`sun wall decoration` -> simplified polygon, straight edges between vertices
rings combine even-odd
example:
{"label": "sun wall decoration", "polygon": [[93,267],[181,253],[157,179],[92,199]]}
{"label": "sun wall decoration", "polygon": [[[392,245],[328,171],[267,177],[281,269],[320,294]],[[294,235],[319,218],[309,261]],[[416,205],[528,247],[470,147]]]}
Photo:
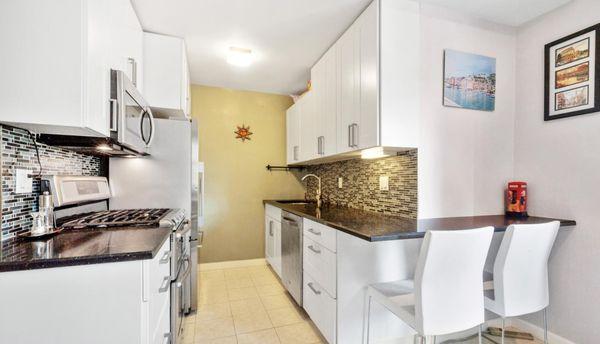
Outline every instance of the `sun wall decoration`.
{"label": "sun wall decoration", "polygon": [[250,131],[250,126],[246,127],[245,125],[240,126],[237,126],[237,130],[233,132],[236,134],[236,139],[241,139],[243,143],[246,140],[251,140],[250,135],[254,134]]}

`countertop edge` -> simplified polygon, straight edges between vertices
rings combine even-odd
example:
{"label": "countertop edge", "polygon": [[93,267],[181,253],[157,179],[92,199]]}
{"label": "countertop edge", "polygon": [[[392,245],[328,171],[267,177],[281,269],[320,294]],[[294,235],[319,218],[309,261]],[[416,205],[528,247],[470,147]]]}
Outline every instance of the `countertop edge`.
{"label": "countertop edge", "polygon": [[[344,226],[317,218],[311,215],[286,206],[287,205],[276,200],[263,200],[264,205],[268,204],[302,217],[336,229],[364,240],[371,242],[377,242],[395,240],[403,240],[423,238],[425,236],[425,232],[414,232],[398,234],[374,236],[370,236],[364,235]],[[567,227],[576,226],[576,221],[574,220],[557,219],[556,220],[560,221],[560,227]],[[494,232],[503,232],[506,230],[507,226],[494,226]],[[539,216],[532,216],[530,217],[542,218],[546,218],[550,220],[555,220],[555,219]],[[445,219],[447,218],[433,218],[431,219],[422,219],[422,220]],[[484,216],[495,216],[493,215],[481,215]],[[451,218],[461,218],[459,217],[448,217]],[[294,200],[285,200],[288,201],[296,201]]]}
{"label": "countertop edge", "polygon": [[6,272],[25,271],[43,269],[74,266],[110,263],[146,260],[155,258],[163,245],[170,237],[172,231],[167,231],[158,245],[151,250],[137,251],[113,254],[104,254],[91,256],[39,259],[40,260],[17,262],[0,262],[0,273]]}

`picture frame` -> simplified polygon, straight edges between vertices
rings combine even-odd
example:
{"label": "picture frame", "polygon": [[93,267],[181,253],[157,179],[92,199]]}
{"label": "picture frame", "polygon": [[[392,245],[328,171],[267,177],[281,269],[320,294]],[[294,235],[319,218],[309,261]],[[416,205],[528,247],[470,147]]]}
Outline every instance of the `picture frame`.
{"label": "picture frame", "polygon": [[600,111],[600,23],[559,39],[545,45],[544,54],[544,84],[544,121],[566,118]]}
{"label": "picture frame", "polygon": [[449,49],[444,49],[443,78],[443,93],[442,106],[449,107],[491,112],[495,111],[496,83],[496,58],[477,54]]}

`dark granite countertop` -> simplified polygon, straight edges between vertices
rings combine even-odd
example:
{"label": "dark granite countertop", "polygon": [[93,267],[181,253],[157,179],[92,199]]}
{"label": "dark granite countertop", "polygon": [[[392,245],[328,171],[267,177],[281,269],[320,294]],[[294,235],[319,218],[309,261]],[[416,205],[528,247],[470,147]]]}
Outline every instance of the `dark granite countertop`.
{"label": "dark granite countertop", "polygon": [[149,259],[153,258],[168,238],[171,232],[171,228],[159,228],[121,227],[89,230],[66,230],[46,240],[34,241],[25,240],[20,238],[13,238],[3,241],[0,248],[0,272],[69,266]]}
{"label": "dark granite countertop", "polygon": [[427,230],[461,230],[489,226],[493,226],[496,232],[505,231],[510,224],[527,224],[542,223],[557,220],[561,222],[561,227],[577,225],[574,220],[567,220],[533,216],[525,218],[516,218],[503,215],[492,215],[465,217],[436,218],[415,220],[397,216],[386,215],[379,213],[332,205],[326,205],[318,212],[314,203],[302,204],[295,204],[288,201],[265,200],[264,204],[269,204],[295,214],[323,224],[368,241],[377,241],[422,238]]}

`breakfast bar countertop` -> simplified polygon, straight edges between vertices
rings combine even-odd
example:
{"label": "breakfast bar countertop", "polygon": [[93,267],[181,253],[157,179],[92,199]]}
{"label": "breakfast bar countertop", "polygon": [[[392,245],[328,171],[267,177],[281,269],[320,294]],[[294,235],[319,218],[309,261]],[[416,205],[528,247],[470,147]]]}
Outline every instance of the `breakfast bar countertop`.
{"label": "breakfast bar countertop", "polygon": [[335,205],[325,205],[319,211],[314,203],[303,203],[299,201],[287,200],[283,201],[271,200],[267,200],[263,202],[297,215],[320,223],[368,241],[379,241],[422,238],[427,230],[461,230],[489,226],[493,226],[496,232],[503,232],[510,224],[531,224],[555,221],[560,221],[561,227],[576,226],[576,221],[570,220],[533,216],[522,218],[510,217],[503,214],[461,217],[431,218],[418,220]]}
{"label": "breakfast bar countertop", "polygon": [[0,272],[71,266],[137,260],[151,259],[156,256],[165,241],[169,239],[171,232],[171,228],[163,227],[124,227],[110,228],[99,229],[66,230],[52,237],[42,240],[31,241],[20,238],[11,238],[0,243]]}

